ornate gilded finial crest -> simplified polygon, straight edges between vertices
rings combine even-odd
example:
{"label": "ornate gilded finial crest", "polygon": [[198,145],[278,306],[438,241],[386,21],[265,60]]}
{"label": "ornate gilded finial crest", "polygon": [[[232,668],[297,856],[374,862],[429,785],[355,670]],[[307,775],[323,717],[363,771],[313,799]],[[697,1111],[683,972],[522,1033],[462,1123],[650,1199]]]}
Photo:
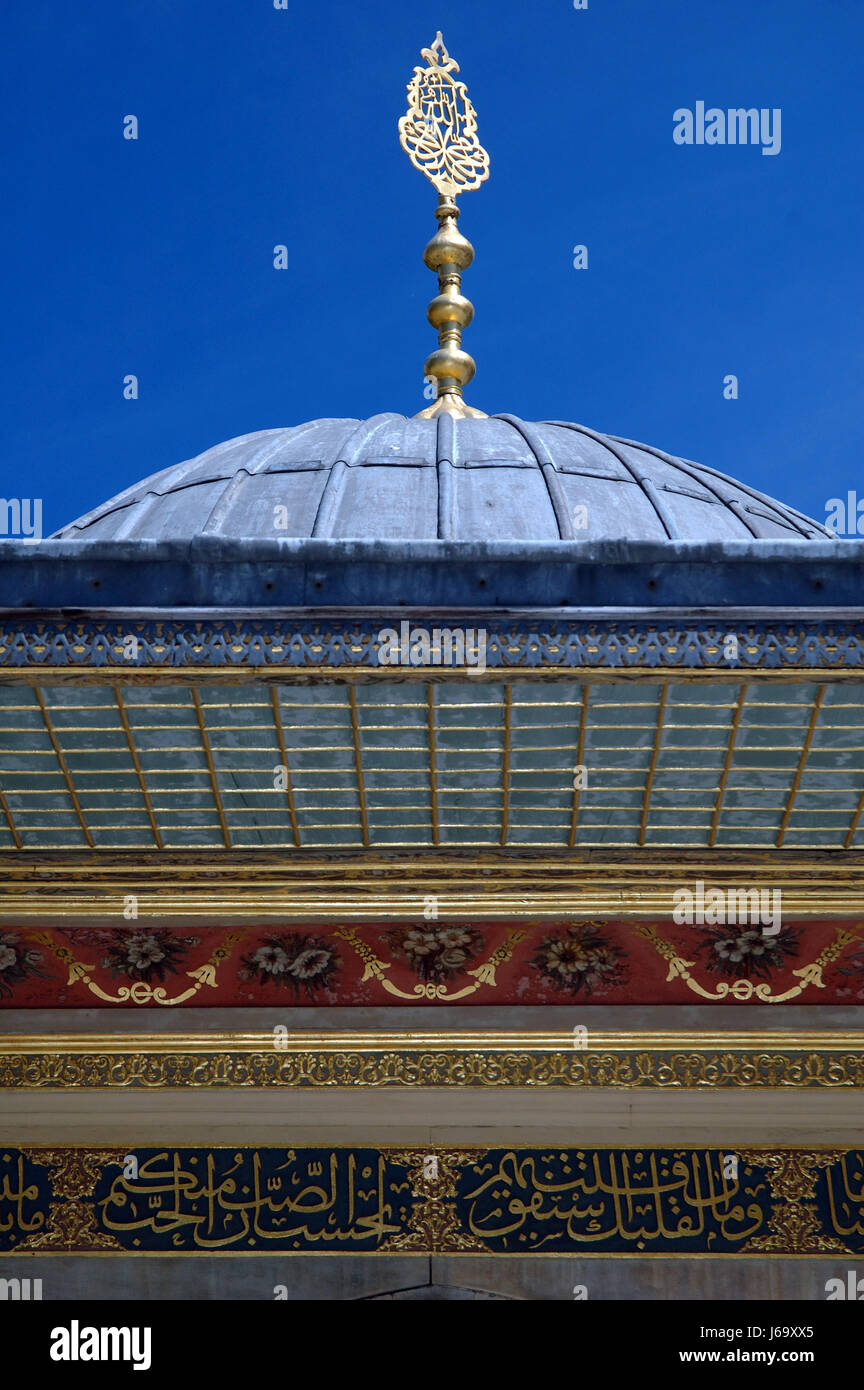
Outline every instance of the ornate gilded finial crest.
{"label": "ornate gilded finial crest", "polygon": [[489,155],[478,141],[476,114],[464,83],[452,75],[459,72],[459,64],[447,53],[440,30],[430,48],[421,49],[428,67],[417,66],[408,88],[408,111],[399,121],[400,141],[415,167],[428,177],[440,194],[454,196],[458,193],[475,189],[489,176]]}
{"label": "ornate gilded finial crest", "polygon": [[426,311],[430,323],[438,330],[439,347],[427,358],[424,369],[427,379],[437,384],[436,400],[417,418],[431,418],[445,412],[458,416],[484,417],[484,413],[464,404],[463,389],[473,378],[477,366],[471,356],[461,348],[461,334],[473,318],[473,305],[461,293],[461,273],[473,262],[473,247],[456,227],[459,211],[455,201],[457,194],[475,189],[489,176],[489,156],[477,138],[475,112],[464,83],[453,76],[460,68],[448,53],[439,30],[431,47],[420,50],[428,66],[417,66],[408,88],[408,112],[399,121],[400,142],[416,168],[428,177],[440,195],[435,214],[439,230],[426,247],[423,261],[438,274],[439,292]]}

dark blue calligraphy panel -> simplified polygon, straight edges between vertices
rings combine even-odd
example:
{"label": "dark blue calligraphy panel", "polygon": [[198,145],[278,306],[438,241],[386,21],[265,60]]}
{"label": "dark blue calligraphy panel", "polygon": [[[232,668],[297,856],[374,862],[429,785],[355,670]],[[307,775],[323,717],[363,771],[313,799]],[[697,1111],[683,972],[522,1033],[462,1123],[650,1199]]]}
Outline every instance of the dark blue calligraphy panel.
{"label": "dark blue calligraphy panel", "polygon": [[402,1150],[391,1148],[225,1148],[135,1149],[130,1154],[73,1148],[0,1151],[0,1252],[309,1253],[473,1251],[500,1254],[710,1254],[714,1255],[813,1254],[827,1248],[864,1256],[864,1152],[768,1149],[739,1154],[712,1149],[584,1149]]}

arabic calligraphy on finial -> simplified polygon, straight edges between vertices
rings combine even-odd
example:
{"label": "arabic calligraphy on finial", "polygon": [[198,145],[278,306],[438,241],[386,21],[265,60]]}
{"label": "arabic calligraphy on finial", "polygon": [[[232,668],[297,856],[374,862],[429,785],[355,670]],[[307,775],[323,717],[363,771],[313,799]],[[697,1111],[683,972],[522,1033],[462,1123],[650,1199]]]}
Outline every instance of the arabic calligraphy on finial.
{"label": "arabic calligraphy on finial", "polygon": [[427,176],[440,194],[451,196],[477,188],[489,175],[489,155],[478,141],[476,113],[468,95],[465,83],[453,76],[459,72],[459,65],[448,53],[439,30],[431,47],[420,50],[428,66],[417,66],[408,87],[408,110],[398,123],[400,142],[415,167]]}

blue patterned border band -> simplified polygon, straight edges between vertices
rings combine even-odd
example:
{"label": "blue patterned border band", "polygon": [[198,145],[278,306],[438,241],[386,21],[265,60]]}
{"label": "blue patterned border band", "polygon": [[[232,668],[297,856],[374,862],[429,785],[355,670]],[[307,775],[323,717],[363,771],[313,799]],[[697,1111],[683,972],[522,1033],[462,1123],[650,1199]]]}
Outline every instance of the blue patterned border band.
{"label": "blue patterned border band", "polygon": [[864,1152],[838,1149],[566,1149],[548,1149],[258,1148],[100,1150],[73,1148],[7,1150],[0,1154],[0,1253],[25,1253],[455,1253],[573,1255],[864,1255]]}
{"label": "blue patterned border band", "polygon": [[147,617],[120,614],[107,618],[22,617],[20,611],[0,618],[0,667],[9,672],[78,670],[133,673],[203,669],[259,672],[263,669],[367,671],[382,675],[448,673],[559,672],[630,669],[704,671],[731,676],[743,670],[832,670],[853,672],[864,667],[864,621],[776,619],[752,622],[738,618],[624,618],[615,620],[533,615],[520,617],[462,613],[405,615],[398,613],[337,617]]}

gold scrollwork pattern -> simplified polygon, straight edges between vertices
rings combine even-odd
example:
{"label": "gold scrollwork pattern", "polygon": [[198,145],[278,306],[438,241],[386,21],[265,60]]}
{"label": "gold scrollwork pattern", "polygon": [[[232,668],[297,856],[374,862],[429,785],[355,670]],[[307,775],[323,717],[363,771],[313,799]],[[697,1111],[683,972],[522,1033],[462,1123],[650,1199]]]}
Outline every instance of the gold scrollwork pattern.
{"label": "gold scrollwork pattern", "polygon": [[481,1252],[486,1248],[481,1239],[461,1228],[455,1200],[460,1171],[468,1163],[478,1161],[483,1151],[466,1149],[452,1150],[435,1148],[427,1150],[394,1149],[385,1151],[387,1158],[408,1168],[408,1180],[417,1203],[411,1208],[408,1229],[388,1239],[386,1250],[394,1252],[454,1253]]}
{"label": "gold scrollwork pattern", "polygon": [[499,1087],[594,1087],[632,1089],[864,1088],[864,1038],[842,1038],[835,1043],[761,1039],[758,1043],[736,1044],[733,1038],[704,1039],[692,1044],[653,1044],[649,1035],[635,1035],[629,1046],[599,1043],[581,1050],[567,1034],[548,1040],[451,1041],[439,1034],[427,1044],[364,1042],[362,1035],[318,1046],[278,1037],[206,1045],[197,1037],[163,1040],[156,1036],[131,1039],[79,1040],[72,1046],[24,1038],[0,1040],[0,1088],[73,1089],[82,1087],[143,1088]]}
{"label": "gold scrollwork pattern", "polygon": [[17,1252],[61,1253],[82,1249],[96,1251],[123,1250],[121,1244],[113,1235],[98,1228],[97,1213],[89,1198],[104,1166],[114,1164],[123,1166],[125,1155],[121,1150],[94,1150],[59,1148],[54,1150],[24,1150],[25,1156],[48,1168],[51,1174],[52,1199],[45,1228],[29,1234],[17,1247]]}
{"label": "gold scrollwork pattern", "polygon": [[823,948],[814,961],[790,972],[801,982],[779,993],[773,993],[770,982],[739,979],[732,982],[719,981],[713,989],[708,989],[690,973],[696,963],[679,955],[674,946],[663,938],[651,924],[636,924],[635,931],[650,942],[662,957],[670,963],[666,983],[681,978],[692,992],[704,999],[716,1002],[732,997],[740,1003],[755,999],[762,1003],[776,1004],[787,1003],[803,994],[809,985],[824,990],[823,969],[840,957],[847,946],[859,939],[858,934],[838,927],[833,941]]}
{"label": "gold scrollwork pattern", "polygon": [[778,1254],[793,1251],[800,1254],[843,1253],[848,1251],[848,1245],[836,1235],[826,1233],[820,1221],[814,1190],[819,1171],[841,1161],[844,1156],[843,1151],[756,1150],[743,1152],[739,1158],[745,1162],[757,1162],[767,1168],[773,1199],[769,1233],[753,1236],[742,1253]]}
{"label": "gold scrollwork pattern", "polygon": [[45,947],[68,968],[68,987],[80,980],[97,997],[108,1003],[133,1003],[140,1006],[151,1004],[172,1006],[187,1003],[205,986],[213,989],[217,987],[217,968],[231,956],[235,947],[242,939],[242,933],[231,933],[213,951],[208,961],[198,967],[184,973],[196,983],[171,997],[163,986],[152,986],[146,981],[138,980],[129,985],[120,985],[114,994],[107,993],[91,975],[96,967],[76,959],[75,953],[55,940],[51,933],[33,933],[33,939]]}

